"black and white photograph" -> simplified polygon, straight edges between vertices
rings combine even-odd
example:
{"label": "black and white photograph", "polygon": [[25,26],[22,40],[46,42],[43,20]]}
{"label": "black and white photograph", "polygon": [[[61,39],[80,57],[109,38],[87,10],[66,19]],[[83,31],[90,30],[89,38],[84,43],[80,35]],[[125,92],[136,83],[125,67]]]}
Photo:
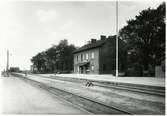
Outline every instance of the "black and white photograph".
{"label": "black and white photograph", "polygon": [[69,0],[63,1],[55,0],[0,0],[0,70],[1,74],[0,81],[0,115],[24,115],[28,114],[33,115],[107,115],[166,115],[165,105],[166,89],[166,14],[166,0],[122,0],[92,1]]}

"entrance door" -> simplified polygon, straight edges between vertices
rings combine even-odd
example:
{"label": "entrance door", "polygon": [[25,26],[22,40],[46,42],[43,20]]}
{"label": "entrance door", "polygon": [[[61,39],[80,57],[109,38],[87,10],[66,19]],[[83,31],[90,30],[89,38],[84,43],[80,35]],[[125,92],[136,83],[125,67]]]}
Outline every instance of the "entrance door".
{"label": "entrance door", "polygon": [[85,73],[90,73],[90,64],[86,64],[88,65],[85,65]]}
{"label": "entrance door", "polygon": [[84,69],[83,66],[80,66],[80,73],[83,74],[84,73]]}

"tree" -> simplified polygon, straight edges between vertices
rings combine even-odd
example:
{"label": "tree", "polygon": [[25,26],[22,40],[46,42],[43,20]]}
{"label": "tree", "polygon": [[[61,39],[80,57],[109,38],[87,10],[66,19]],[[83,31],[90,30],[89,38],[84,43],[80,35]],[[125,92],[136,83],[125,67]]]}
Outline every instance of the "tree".
{"label": "tree", "polygon": [[39,53],[30,60],[32,61],[34,66],[36,66],[37,70],[40,72],[42,72],[46,70],[46,64],[45,66],[46,60],[45,52],[40,52],[42,53]]}
{"label": "tree", "polygon": [[65,39],[63,40],[61,40],[58,45],[54,45],[45,51],[40,53],[39,53],[31,59],[32,62],[35,67],[37,67],[38,72],[48,73],[48,72],[50,73],[57,72],[61,71],[59,72],[68,72],[73,70],[73,51],[77,48],[73,45],[68,45],[68,41]]}
{"label": "tree", "polygon": [[[128,50],[132,50],[133,49],[136,59],[136,62],[143,65],[145,71],[149,69],[149,65],[153,66],[157,65],[161,63],[161,61],[165,59],[165,3],[162,3],[157,9],[153,9],[149,8],[140,12],[140,14],[135,17],[135,19],[128,20],[127,22],[127,26],[123,27],[120,31],[120,37],[127,42],[128,47],[127,45]],[[134,55],[131,56],[134,57]]]}
{"label": "tree", "polygon": [[71,71],[73,68],[73,51],[77,48],[73,45],[68,45],[68,41],[65,39],[63,40],[61,40],[57,46],[57,48],[56,46],[57,51],[58,65],[60,70],[65,71]]}
{"label": "tree", "polygon": [[53,46],[45,51],[46,55],[47,63],[47,72],[54,72],[56,64],[57,54],[56,49],[56,45]]}

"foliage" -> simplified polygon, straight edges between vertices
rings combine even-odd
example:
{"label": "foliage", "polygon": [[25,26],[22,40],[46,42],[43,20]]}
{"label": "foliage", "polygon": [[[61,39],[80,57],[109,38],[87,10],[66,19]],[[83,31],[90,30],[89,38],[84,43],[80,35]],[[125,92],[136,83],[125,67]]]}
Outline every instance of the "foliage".
{"label": "foliage", "polygon": [[76,49],[74,45],[68,45],[68,41],[65,39],[63,40],[61,40],[58,45],[54,45],[50,48],[43,52],[39,53],[31,59],[32,62],[34,67],[36,67],[38,72],[42,73],[46,73],[50,72],[51,73],[56,72],[60,72],[65,71],[63,72],[68,72],[73,70],[73,51]]}
{"label": "foliage", "polygon": [[127,22],[127,26],[126,26],[121,29],[119,34],[122,39],[127,42],[127,47],[129,51],[130,53],[131,51],[131,59],[130,63],[134,62],[132,63],[136,64],[137,63],[143,65],[144,69],[144,70],[148,70],[150,65],[154,67],[156,66],[154,65],[159,65],[164,59],[165,61],[165,3],[162,3],[158,8],[154,9],[149,8],[140,12],[140,14],[135,17],[135,19],[128,20]]}

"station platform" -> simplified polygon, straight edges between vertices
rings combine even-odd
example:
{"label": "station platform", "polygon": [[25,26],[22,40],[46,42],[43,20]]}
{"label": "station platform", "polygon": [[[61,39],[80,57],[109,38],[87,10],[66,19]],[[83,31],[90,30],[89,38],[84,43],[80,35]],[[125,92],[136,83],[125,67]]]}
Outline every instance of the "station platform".
{"label": "station platform", "polygon": [[85,79],[89,80],[102,81],[109,82],[124,83],[130,84],[143,85],[150,86],[165,87],[165,78],[151,77],[116,77],[112,75],[101,75],[85,74],[39,74],[37,75],[46,76],[56,76],[61,77],[72,78]]}

